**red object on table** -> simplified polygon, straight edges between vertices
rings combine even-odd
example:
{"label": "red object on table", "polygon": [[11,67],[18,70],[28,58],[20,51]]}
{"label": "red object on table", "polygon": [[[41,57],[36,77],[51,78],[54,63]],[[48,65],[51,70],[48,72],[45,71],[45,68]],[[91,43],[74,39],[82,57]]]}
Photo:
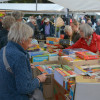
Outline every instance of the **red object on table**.
{"label": "red object on table", "polygon": [[63,39],[64,39],[64,35],[60,35],[60,38]]}
{"label": "red object on table", "polygon": [[89,51],[85,51],[83,52],[76,52],[76,55],[80,58],[86,60],[99,59],[99,55],[96,54]]}

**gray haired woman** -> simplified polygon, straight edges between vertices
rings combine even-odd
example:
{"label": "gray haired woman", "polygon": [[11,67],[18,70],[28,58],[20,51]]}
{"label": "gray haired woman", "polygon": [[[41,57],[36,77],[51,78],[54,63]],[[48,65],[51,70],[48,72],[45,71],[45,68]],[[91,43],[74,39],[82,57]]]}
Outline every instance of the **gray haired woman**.
{"label": "gray haired woman", "polygon": [[21,11],[14,11],[13,10],[12,15],[15,19],[17,21],[21,22],[22,20],[23,15],[24,17],[24,13]]}
{"label": "gray haired woman", "polygon": [[8,38],[7,38],[9,30],[13,23],[15,23],[15,18],[11,16],[5,16],[2,21],[3,28],[2,29],[1,31],[0,29],[0,49],[5,46],[8,42]]}
{"label": "gray haired woman", "polygon": [[72,40],[72,30],[71,26],[67,25],[66,25],[64,29],[65,33],[64,39],[68,39]]}
{"label": "gray haired woman", "polygon": [[[28,55],[26,51],[25,51],[30,43],[33,35],[33,31],[29,26],[25,24],[20,22],[16,22],[10,29],[9,33],[8,34],[8,38],[9,42],[8,43],[5,47],[0,50],[0,99],[3,100],[29,100],[29,98],[28,94],[34,93],[34,91],[38,88],[39,88],[41,82],[44,82],[46,80],[46,76],[44,74],[40,75],[33,79],[32,76],[31,66],[30,65]],[[6,62],[8,63],[5,63],[4,57],[6,58]],[[4,54],[5,52],[5,56]],[[8,65],[10,66],[7,66]]]}

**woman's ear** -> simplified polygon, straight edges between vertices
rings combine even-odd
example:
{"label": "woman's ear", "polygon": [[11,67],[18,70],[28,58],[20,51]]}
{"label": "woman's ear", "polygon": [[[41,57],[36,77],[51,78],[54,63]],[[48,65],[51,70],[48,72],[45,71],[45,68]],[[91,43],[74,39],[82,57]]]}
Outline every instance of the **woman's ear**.
{"label": "woman's ear", "polygon": [[22,39],[21,44],[24,44],[26,42],[23,40]]}

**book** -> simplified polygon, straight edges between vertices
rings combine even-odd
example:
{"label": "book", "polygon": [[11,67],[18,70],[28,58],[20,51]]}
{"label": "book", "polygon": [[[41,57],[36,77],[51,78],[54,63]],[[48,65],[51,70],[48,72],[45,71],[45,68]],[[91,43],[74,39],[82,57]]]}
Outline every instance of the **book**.
{"label": "book", "polygon": [[70,70],[72,70],[72,68],[67,65],[62,65],[62,68],[67,71]]}
{"label": "book", "polygon": [[86,75],[87,73],[87,71],[86,71],[82,68],[79,66],[75,66],[74,69],[75,72],[80,75]]}
{"label": "book", "polygon": [[35,65],[35,67],[37,67],[40,71],[44,73],[45,72],[49,74],[53,74],[55,69],[57,68],[61,68],[61,65],[55,64],[52,64],[48,65]]}
{"label": "book", "polygon": [[76,52],[76,55],[80,58],[86,60],[99,59],[99,55],[96,54],[90,51],[85,51],[83,52]]}
{"label": "book", "polygon": [[66,55],[74,54],[79,51],[81,52],[85,51],[89,51],[88,50],[81,48],[78,48],[74,49],[63,49],[63,53],[68,54]]}
{"label": "book", "polygon": [[65,56],[64,59],[69,62],[81,61],[83,60],[75,56]]}
{"label": "book", "polygon": [[64,83],[65,79],[65,77],[69,75],[70,74],[66,74],[65,71],[64,73],[62,68],[58,69],[60,68],[56,68],[54,72],[54,78],[60,85],[64,87],[65,83],[64,85],[65,81]]}

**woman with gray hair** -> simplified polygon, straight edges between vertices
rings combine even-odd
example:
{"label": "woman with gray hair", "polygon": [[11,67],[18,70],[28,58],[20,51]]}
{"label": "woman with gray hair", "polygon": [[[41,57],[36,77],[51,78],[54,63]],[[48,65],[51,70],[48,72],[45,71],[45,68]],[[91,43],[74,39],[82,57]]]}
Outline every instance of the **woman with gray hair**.
{"label": "woman with gray hair", "polygon": [[65,34],[64,39],[70,39],[71,41],[72,37],[72,30],[71,26],[67,25],[66,25],[64,29]]}
{"label": "woman with gray hair", "polygon": [[3,28],[4,29],[0,30],[0,49],[6,45],[8,41],[8,38],[7,38],[9,30],[13,23],[15,23],[15,18],[11,16],[5,16],[2,21]]}
{"label": "woman with gray hair", "polygon": [[90,25],[86,24],[84,24],[80,25],[80,26],[79,30],[80,28],[80,33],[81,37],[75,44],[67,48],[68,49],[79,48],[83,48],[91,51],[95,53],[99,52],[100,54],[100,36],[98,35],[94,32],[93,31],[93,30]]}
{"label": "woman with gray hair", "polygon": [[19,11],[14,11],[13,10],[12,15],[15,19],[17,21],[21,22],[22,20],[23,15],[24,16],[23,12]]}
{"label": "woman with gray hair", "polygon": [[26,51],[25,51],[30,43],[33,35],[33,31],[29,26],[25,24],[20,22],[16,22],[10,29],[8,36],[8,40],[9,40],[8,44],[3,48],[1,49],[0,54],[0,99],[3,100],[29,100],[29,98],[28,94],[32,94],[38,87],[39,89],[40,83],[45,81],[46,77],[44,74],[42,74],[33,79],[32,76],[31,66],[30,65],[28,55]]}

